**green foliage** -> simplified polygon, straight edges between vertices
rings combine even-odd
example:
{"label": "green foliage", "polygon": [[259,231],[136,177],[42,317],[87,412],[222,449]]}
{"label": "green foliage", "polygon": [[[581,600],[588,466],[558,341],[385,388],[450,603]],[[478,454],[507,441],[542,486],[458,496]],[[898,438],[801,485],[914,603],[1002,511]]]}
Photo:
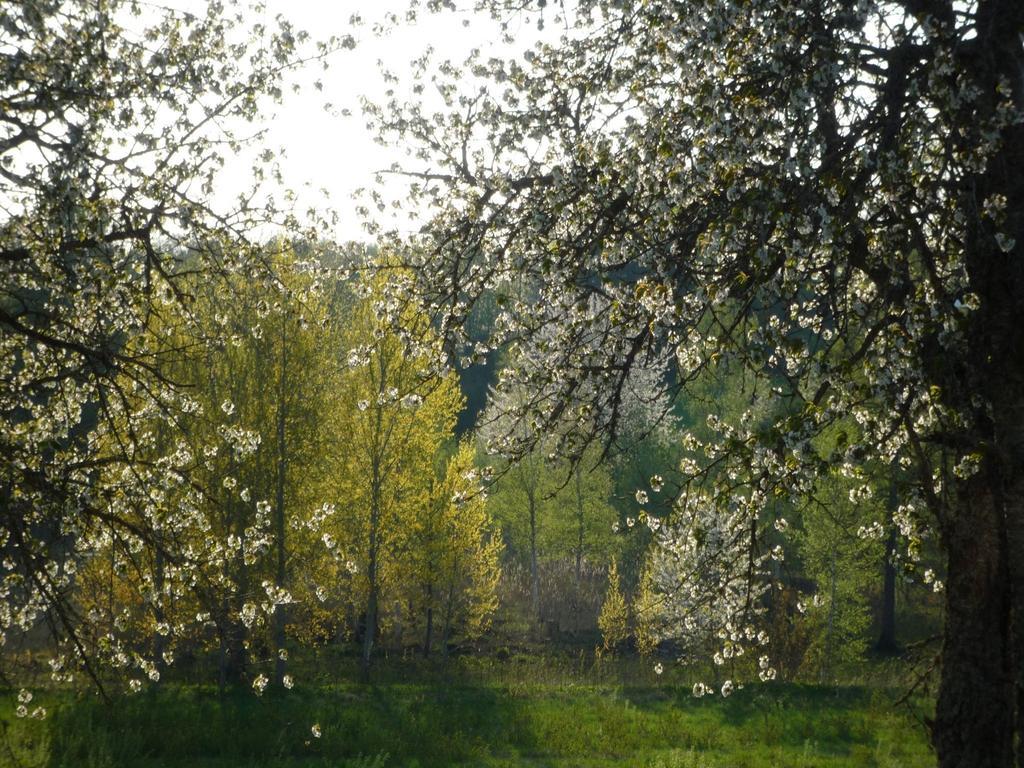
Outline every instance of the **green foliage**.
{"label": "green foliage", "polygon": [[486,630],[497,607],[497,586],[500,576],[501,539],[494,530],[485,501],[478,484],[474,449],[470,443],[460,444],[439,472],[442,476],[431,482],[427,497],[410,524],[406,575],[407,603],[412,611],[428,614],[424,654],[429,653],[434,632],[440,629],[440,639],[445,652],[452,635],[458,633],[462,638],[476,639]]}
{"label": "green foliage", "polygon": [[652,573],[649,566],[646,562],[642,570],[637,590],[633,603],[634,633],[637,651],[643,657],[650,656],[656,649],[661,638],[660,622],[658,618],[660,597],[655,592]]}
{"label": "green foliage", "polygon": [[[424,257],[417,265],[419,296],[437,310],[454,346],[466,343],[461,321],[489,290],[512,295],[492,340],[513,340],[522,363],[513,377],[524,392],[513,414],[531,433],[517,444],[519,453],[557,433],[567,414],[584,414],[596,430],[614,440],[626,384],[635,369],[667,355],[682,386],[720,366],[735,366],[758,382],[759,399],[734,423],[722,423],[709,408],[705,438],[690,433],[669,551],[682,551],[678,570],[665,579],[683,605],[677,613],[700,610],[712,636],[747,653],[765,644],[754,624],[778,582],[785,548],[771,526],[779,504],[802,505],[838,465],[864,473],[850,493],[868,491],[871,463],[910,469],[900,508],[941,535],[946,601],[942,688],[934,738],[942,764],[1011,763],[1022,735],[1013,692],[1024,686],[1021,587],[1024,582],[1024,455],[1019,414],[1024,410],[1024,215],[1024,82],[1021,41],[1024,7],[1018,0],[965,3],[582,1],[515,3],[524,24],[556,22],[523,53],[510,24],[502,27],[509,51],[474,49],[464,62],[414,71],[409,88],[444,92],[444,106],[386,96],[366,110],[382,137],[403,144],[434,184],[416,184],[409,197],[432,217],[423,227]],[[830,595],[858,581],[853,563],[839,563],[836,546],[822,540],[807,546],[819,587],[827,575]],[[812,443],[847,418],[857,422],[858,437],[827,458]],[[479,0],[478,7],[507,20],[507,0]],[[832,620],[859,632],[861,608]]]}
{"label": "green foliage", "polygon": [[[325,523],[325,549],[320,552],[320,568],[323,575],[336,574],[337,578],[313,579],[319,588],[316,596],[338,625],[347,623],[350,632],[361,622],[366,665],[382,631],[400,631],[410,618],[402,607],[416,588],[433,582],[435,569],[444,568],[438,548],[465,546],[445,524],[451,520],[451,496],[438,495],[437,461],[453,434],[456,416],[463,403],[453,375],[437,375],[434,364],[437,355],[428,319],[413,306],[404,306],[392,315],[383,311],[380,281],[361,286],[365,294],[345,315],[341,354],[346,366],[335,394],[342,412],[335,426],[330,510]],[[454,587],[456,576],[447,571],[445,586]],[[454,493],[463,493],[452,478],[448,483]]]}
{"label": "green foliage", "polygon": [[558,484],[555,496],[546,500],[540,539],[543,556],[548,558],[579,560],[595,565],[604,565],[618,549],[619,542],[612,532],[618,513],[612,501],[613,492],[610,468],[604,464],[597,464],[593,453],[587,453],[572,471],[565,461],[549,467],[550,477]]}
{"label": "green foliage", "polygon": [[869,642],[868,631],[871,621],[869,599],[880,585],[880,566],[883,556],[882,542],[857,536],[857,529],[883,517],[877,501],[852,502],[849,497],[851,484],[837,478],[823,485],[815,503],[807,505],[800,516],[800,527],[794,536],[805,575],[816,583],[816,593],[801,600],[800,606],[806,611],[802,618],[810,631],[810,642],[804,662],[804,672],[824,682],[833,680],[841,669],[849,669],[863,660]]}
{"label": "green foliage", "polygon": [[[263,254],[277,276],[272,280],[250,280],[232,276],[213,282],[196,281],[188,287],[193,295],[189,325],[168,322],[154,333],[183,351],[177,360],[164,366],[161,373],[187,394],[187,405],[171,427],[157,414],[146,423],[150,437],[138,446],[137,458],[159,465],[169,454],[184,464],[176,484],[150,493],[161,527],[147,544],[113,536],[83,565],[79,580],[82,604],[97,626],[117,629],[121,637],[92,649],[99,660],[136,656],[129,678],[158,680],[160,671],[178,652],[202,652],[219,642],[222,653],[222,673],[241,676],[253,649],[271,648],[284,638],[268,639],[268,617],[289,601],[294,552],[309,548],[310,531],[300,521],[326,489],[328,466],[324,461],[336,411],[338,332],[326,293],[317,285],[315,267],[298,263],[287,243],[271,243]],[[127,521],[144,526],[129,499],[107,493]],[[136,590],[149,579],[166,604]],[[175,563],[174,552],[189,551],[187,570]],[[120,432],[104,435],[106,443],[120,440]],[[104,472],[99,484],[114,486]]]}
{"label": "green foliage", "polygon": [[[749,689],[726,699],[693,699],[686,684],[630,685],[590,683],[580,676],[554,686],[540,673],[517,684],[500,682],[500,668],[471,681],[456,676],[438,684],[420,681],[405,672],[400,682],[369,687],[347,684],[318,688],[302,687],[257,699],[243,692],[219,697],[209,690],[169,688],[154,695],[128,698],[106,705],[92,699],[62,698],[48,720],[6,720],[7,741],[27,767],[71,768],[167,768],[197,765],[211,768],[365,766],[440,768],[447,766],[523,767],[540,764],[562,768],[628,766],[775,768],[779,766],[922,768],[933,763],[925,734],[911,717],[862,689],[779,686],[768,696]],[[546,660],[532,658],[524,669],[544,669]],[[313,724],[320,725],[320,739],[312,735]]]}
{"label": "green foliage", "polygon": [[517,573],[521,569],[526,571],[530,620],[545,619],[574,630],[594,627],[600,599],[592,588],[595,578],[622,544],[612,531],[619,515],[613,503],[610,467],[596,462],[596,453],[588,452],[576,466],[566,459],[553,458],[539,447],[514,463],[498,465],[498,477],[488,498],[488,508],[502,530],[507,547],[506,572]]}
{"label": "green foliage", "polygon": [[[72,585],[76,567],[109,553],[111,540],[133,554],[160,549],[183,564],[195,558],[194,539],[177,531],[199,528],[190,507],[161,503],[187,485],[192,464],[177,448],[191,414],[188,390],[170,374],[192,345],[209,342],[192,308],[198,289],[247,282],[265,287],[278,280],[254,234],[270,222],[294,235],[298,222],[256,191],[274,173],[272,152],[252,152],[252,186],[223,208],[211,202],[219,169],[252,135],[252,127],[280,97],[297,62],[323,59],[332,44],[310,49],[309,37],[280,16],[273,25],[252,28],[222,3],[201,4],[190,11],[117,0],[27,0],[5,4],[0,14],[4,43],[0,96],[0,166],[4,200],[0,231],[0,442],[0,538],[12,543],[6,574],[17,572],[21,587],[4,593],[0,633],[11,638],[46,620],[73,650],[61,657],[74,667],[106,660],[90,656],[101,642],[110,645],[110,624],[82,617]],[[156,574],[156,558],[138,557],[131,564],[139,571],[126,602],[153,604],[164,599],[152,585],[162,581],[170,592],[195,591],[206,578],[188,568]],[[154,443],[170,447],[164,455],[154,456]]]}
{"label": "green foliage", "polygon": [[613,558],[608,570],[608,585],[601,611],[598,620],[598,624],[602,634],[604,648],[613,652],[619,649],[628,639],[630,635],[630,620],[629,609],[622,592],[616,559]]}

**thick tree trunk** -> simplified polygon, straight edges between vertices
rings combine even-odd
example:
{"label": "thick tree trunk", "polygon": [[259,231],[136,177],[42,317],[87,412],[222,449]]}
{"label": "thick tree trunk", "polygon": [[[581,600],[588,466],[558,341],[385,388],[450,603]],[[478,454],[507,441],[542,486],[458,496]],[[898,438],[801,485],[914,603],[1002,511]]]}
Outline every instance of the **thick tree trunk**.
{"label": "thick tree trunk", "polygon": [[1024,489],[1019,482],[1013,493],[1007,500],[1007,540],[1010,589],[1012,595],[1010,632],[1013,644],[1012,650],[1015,673],[1014,682],[1016,707],[1017,763],[1018,768],[1024,768]]}
{"label": "thick tree trunk", "polygon": [[889,655],[893,655],[899,652],[899,645],[897,640],[895,603],[896,592],[895,541],[895,530],[891,528],[886,544],[886,549],[883,562],[883,589],[880,620],[880,632],[875,648],[878,653]]}
{"label": "thick tree trunk", "polygon": [[[1024,685],[1021,608],[1024,596],[1024,414],[1024,123],[1008,120],[998,132],[998,152],[980,168],[962,179],[959,204],[965,223],[964,252],[970,290],[980,299],[978,310],[966,318],[967,355],[959,367],[943,359],[943,348],[934,355],[939,387],[958,409],[971,413],[970,449],[981,459],[981,470],[957,487],[958,508],[942,524],[942,538],[948,560],[946,620],[942,672],[933,738],[941,768],[1008,768],[1024,765],[1024,744],[1014,744],[1024,735],[1020,707]],[[963,130],[953,137],[967,150],[990,139],[979,132],[1009,104],[1024,110],[1024,4],[1017,0],[982,0],[976,5],[975,37],[957,53],[960,71],[976,90],[976,98],[965,103],[957,118]],[[987,200],[1005,200],[1004,213],[992,218],[981,212]]]}
{"label": "thick tree trunk", "polygon": [[1013,764],[1014,705],[1012,643],[1009,623],[1010,591],[1002,510],[996,497],[982,479],[975,483],[971,499],[946,528],[944,541],[948,556],[946,588],[947,596],[946,620],[941,679],[933,736],[941,768],[1010,768]]}

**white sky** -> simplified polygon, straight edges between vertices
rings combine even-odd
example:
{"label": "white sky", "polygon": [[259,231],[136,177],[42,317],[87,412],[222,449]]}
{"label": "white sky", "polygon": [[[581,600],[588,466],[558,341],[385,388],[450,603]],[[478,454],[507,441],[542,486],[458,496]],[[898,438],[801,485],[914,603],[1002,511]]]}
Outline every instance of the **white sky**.
{"label": "white sky", "polygon": [[[357,48],[332,54],[327,72],[316,66],[298,80],[307,84],[299,94],[287,93],[275,116],[264,123],[267,130],[265,147],[286,149],[281,163],[286,184],[298,194],[298,211],[311,206],[331,205],[341,216],[337,232],[324,234],[341,240],[368,239],[354,212],[353,192],[374,183],[374,172],[406,159],[403,147],[380,147],[366,127],[358,97],[382,98],[384,87],[377,60],[400,76],[410,71],[410,62],[431,45],[442,56],[460,62],[473,47],[484,48],[499,41],[498,25],[487,17],[469,12],[431,14],[421,11],[418,21],[379,37],[372,32],[374,22],[382,20],[388,11],[404,14],[409,0],[266,0],[268,26],[279,12],[315,38],[352,34],[357,39]],[[220,190],[225,200],[231,200],[244,188],[249,162],[240,156],[224,170]],[[520,55],[536,37],[535,29],[526,26],[515,31]],[[348,18],[356,12],[364,19],[361,27],[351,28]],[[405,219],[398,227],[407,232],[416,228]],[[397,192],[401,181],[395,177],[390,192]],[[311,84],[319,78],[324,88],[318,92]],[[324,103],[333,103],[333,114],[324,110]],[[331,194],[327,202],[320,193],[321,187]],[[349,117],[339,114],[343,108],[352,111]]]}

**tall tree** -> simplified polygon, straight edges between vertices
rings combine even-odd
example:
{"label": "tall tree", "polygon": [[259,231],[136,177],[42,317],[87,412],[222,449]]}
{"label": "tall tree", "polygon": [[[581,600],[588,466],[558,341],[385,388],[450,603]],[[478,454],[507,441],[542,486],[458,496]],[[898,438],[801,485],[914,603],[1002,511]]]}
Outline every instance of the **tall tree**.
{"label": "tall tree", "polygon": [[[488,506],[497,522],[503,526],[511,556],[525,561],[529,571],[530,595],[530,620],[536,623],[553,617],[542,614],[541,570],[544,565],[568,564],[569,583],[558,583],[556,589],[567,595],[572,624],[578,628],[582,606],[584,569],[588,566],[603,569],[619,543],[613,532],[619,515],[612,503],[612,482],[607,464],[598,462],[600,451],[589,451],[585,461],[575,464],[554,458],[543,444],[512,462],[492,456],[490,468],[497,471],[497,477],[491,486]],[[489,422],[484,429],[484,435],[496,426]]]}
{"label": "tall tree", "polygon": [[608,569],[608,585],[604,600],[598,620],[598,624],[602,634],[603,645],[605,649],[613,653],[621,647],[629,637],[629,609],[622,593],[616,560],[613,558]]}
{"label": "tall tree", "polygon": [[362,616],[362,671],[368,675],[380,627],[382,599],[395,592],[394,581],[400,569],[399,555],[417,510],[427,504],[438,451],[453,432],[462,400],[455,377],[439,368],[434,333],[425,315],[407,302],[393,303],[383,295],[381,282],[364,285],[364,296],[346,317],[345,347],[348,364],[338,396],[348,410],[339,437],[344,443],[337,486],[342,508],[352,524],[339,523],[336,533],[342,550],[352,558],[359,571],[360,588],[357,598]]}
{"label": "tall tree", "polygon": [[[415,265],[424,302],[454,334],[485,288],[508,294],[509,277],[532,284],[536,300],[510,300],[495,322],[495,337],[533,346],[531,417],[539,435],[551,430],[570,401],[586,400],[598,429],[614,429],[623,383],[636,363],[666,347],[676,354],[681,383],[724,361],[736,361],[761,383],[761,395],[788,401],[774,419],[721,429],[715,439],[693,447],[693,480],[680,518],[711,524],[749,575],[741,590],[751,597],[722,607],[740,622],[766,580],[759,566],[769,517],[761,514],[772,497],[809,493],[831,464],[899,463],[915,473],[916,489],[903,505],[936,529],[945,557],[946,612],[941,679],[933,736],[941,766],[1007,766],[1024,761],[1019,739],[1024,725],[1024,416],[1024,258],[1024,5],[1015,0],[868,2],[801,0],[791,3],[580,0],[557,5],[518,3],[527,18],[557,17],[558,42],[536,44],[521,59],[481,54],[463,67],[423,68],[422,77],[439,77],[448,109],[438,120],[423,105],[392,102],[371,111],[383,132],[412,143],[430,163],[412,190],[412,203],[434,207]],[[834,454],[819,455],[810,438],[851,414],[863,428],[861,438]],[[507,3],[483,2],[500,18]]]}
{"label": "tall tree", "polygon": [[[71,666],[90,665],[82,636],[95,629],[68,598],[74,569],[111,536],[146,541],[166,549],[173,540],[154,497],[177,485],[181,467],[172,453],[162,462],[144,462],[147,419],[159,413],[172,434],[187,397],[163,371],[181,350],[153,331],[191,315],[190,278],[243,273],[253,278],[271,273],[247,239],[251,229],[285,214],[279,206],[250,195],[234,208],[210,204],[216,173],[229,153],[247,143],[247,126],[280,96],[289,70],[305,57],[324,54],[326,47],[304,53],[306,37],[283,20],[255,35],[222,3],[208,4],[195,14],[116,0],[24,0],[0,8],[4,40],[0,64],[0,352],[0,532],[5,558],[0,634],[17,634],[48,618],[52,636],[69,646],[62,658]],[[273,172],[271,154],[255,159],[254,183]],[[160,562],[184,564],[181,554],[164,551]],[[101,469],[108,471],[104,488],[96,484]]]}
{"label": "tall tree", "polygon": [[[160,463],[173,456],[181,477],[174,487],[153,487],[152,498],[160,528],[155,542],[110,531],[102,550],[83,564],[75,600],[96,611],[92,624],[125,623],[127,643],[111,632],[98,639],[96,657],[134,656],[153,637],[153,651],[142,672],[160,672],[177,647],[200,643],[212,624],[217,638],[221,684],[239,681],[250,666],[248,648],[270,647],[270,655],[282,663],[285,605],[290,602],[292,550],[298,539],[313,535],[304,515],[324,491],[325,450],[338,378],[335,329],[330,325],[325,291],[317,286],[317,267],[298,264],[287,247],[276,256],[267,256],[277,276],[271,284],[232,279],[195,286],[192,322],[162,329],[162,335],[187,349],[163,371],[189,393],[189,406],[176,420],[173,432],[156,413],[144,422],[151,436],[136,448],[139,464]],[[130,497],[107,496],[130,526],[144,524]],[[98,475],[97,487],[116,488],[105,472]],[[204,329],[205,343],[196,342],[195,323]],[[274,621],[268,644],[264,625],[268,616]],[[284,666],[278,662],[278,682],[283,682]],[[165,550],[177,553],[172,561],[165,557]]]}
{"label": "tall tree", "polygon": [[416,590],[409,602],[424,611],[423,654],[428,657],[433,649],[436,627],[440,627],[441,653],[446,656],[451,638],[456,631],[470,639],[478,637],[488,626],[497,605],[496,587],[500,574],[501,541],[492,523],[475,465],[475,451],[469,443],[459,446],[443,465],[441,476],[431,483],[425,504],[421,504],[410,523],[410,548],[405,579]]}

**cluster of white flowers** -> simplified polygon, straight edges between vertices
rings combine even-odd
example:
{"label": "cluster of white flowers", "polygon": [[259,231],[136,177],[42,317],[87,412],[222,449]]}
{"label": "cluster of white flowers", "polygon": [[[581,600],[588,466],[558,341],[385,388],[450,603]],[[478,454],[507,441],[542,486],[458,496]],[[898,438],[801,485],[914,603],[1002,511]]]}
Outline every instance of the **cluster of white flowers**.
{"label": "cluster of white flowers", "polygon": [[252,687],[255,693],[259,696],[261,696],[269,683],[269,678],[265,675],[261,673],[254,678],[252,683]]}
{"label": "cluster of white flowers", "polygon": [[33,699],[33,693],[23,688],[19,690],[17,698],[17,705],[15,711],[16,716],[20,718],[29,717],[33,719],[44,719],[46,716],[46,708],[37,706],[29,710],[29,705]]}

